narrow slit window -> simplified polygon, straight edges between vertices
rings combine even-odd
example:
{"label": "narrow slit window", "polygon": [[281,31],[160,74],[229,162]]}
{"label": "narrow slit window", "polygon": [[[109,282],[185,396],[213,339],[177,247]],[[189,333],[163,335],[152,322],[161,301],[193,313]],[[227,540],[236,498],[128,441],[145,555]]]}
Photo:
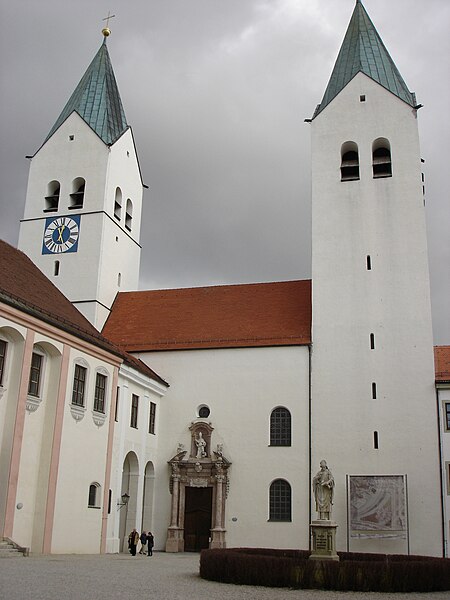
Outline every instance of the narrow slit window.
{"label": "narrow slit window", "polygon": [[372,399],[377,399],[377,386],[375,382],[372,382]]}
{"label": "narrow slit window", "polygon": [[374,350],[375,348],[375,337],[374,333],[371,333],[370,336],[370,346],[371,350]]}
{"label": "narrow slit window", "polygon": [[118,422],[119,418],[119,393],[120,387],[118,386],[116,390],[115,407],[115,422]]}
{"label": "narrow slit window", "polygon": [[373,439],[374,449],[379,449],[379,436],[378,431],[374,431],[373,434]]}
{"label": "narrow slit window", "polygon": [[5,369],[5,364],[6,354],[7,344],[5,340],[0,339],[0,386],[2,386]]}
{"label": "narrow slit window", "polygon": [[54,264],[54,276],[58,276],[60,271],[60,261],[58,260],[56,260]]}
{"label": "narrow slit window", "polygon": [[371,256],[369,255],[367,255],[366,260],[366,264],[367,270],[371,270],[372,269]]}

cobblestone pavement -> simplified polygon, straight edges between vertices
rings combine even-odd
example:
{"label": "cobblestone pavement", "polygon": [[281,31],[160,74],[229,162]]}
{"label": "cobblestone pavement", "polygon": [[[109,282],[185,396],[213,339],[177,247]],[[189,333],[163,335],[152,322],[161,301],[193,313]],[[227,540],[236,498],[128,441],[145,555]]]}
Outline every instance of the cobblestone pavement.
{"label": "cobblestone pavement", "polygon": [[199,555],[188,553],[175,554],[155,553],[153,557],[122,555],[64,555],[19,557],[0,559],[0,599],[5,600],[132,600],[143,598],[151,600],[337,600],[347,598],[354,600],[402,600],[406,598],[442,600],[448,600],[450,596],[447,592],[428,594],[392,594],[327,592],[316,590],[293,590],[223,584],[203,580],[198,576]]}

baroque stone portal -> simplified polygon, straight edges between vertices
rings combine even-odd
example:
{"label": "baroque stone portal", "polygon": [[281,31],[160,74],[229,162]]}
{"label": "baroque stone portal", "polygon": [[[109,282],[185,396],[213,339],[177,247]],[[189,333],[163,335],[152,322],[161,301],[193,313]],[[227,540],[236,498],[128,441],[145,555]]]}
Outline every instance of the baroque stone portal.
{"label": "baroque stone portal", "polygon": [[214,428],[208,423],[204,422],[194,422],[189,428],[191,435],[191,445],[189,454],[182,444],[179,444],[175,456],[168,461],[171,471],[170,483],[171,503],[171,520],[167,535],[166,552],[183,552],[187,546],[187,525],[186,520],[188,516],[187,507],[187,501],[191,502],[194,496],[191,490],[195,488],[206,488],[205,493],[209,490],[210,494],[197,494],[198,498],[208,499],[211,513],[210,525],[208,519],[207,528],[207,539],[202,540],[203,546],[205,542],[210,548],[222,548],[226,547],[225,537],[226,531],[224,527],[225,519],[225,509],[229,483],[228,470],[231,464],[223,455],[222,445],[218,444],[215,451],[211,450],[211,436]]}

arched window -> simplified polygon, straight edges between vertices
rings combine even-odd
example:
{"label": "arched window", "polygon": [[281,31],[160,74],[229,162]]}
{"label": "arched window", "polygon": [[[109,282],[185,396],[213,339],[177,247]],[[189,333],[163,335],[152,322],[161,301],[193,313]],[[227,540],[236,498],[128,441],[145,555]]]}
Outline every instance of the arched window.
{"label": "arched window", "polygon": [[291,486],[285,479],[277,479],[272,482],[270,486],[269,497],[269,521],[291,521]]}
{"label": "arched window", "polygon": [[355,142],[348,141],[343,144],[341,148],[341,181],[360,180],[359,169],[359,162],[358,147]]}
{"label": "arched window", "polygon": [[127,199],[126,207],[125,224],[126,230],[127,228],[130,232],[132,228],[132,226],[133,206],[131,200]]}
{"label": "arched window", "polygon": [[69,209],[78,209],[83,208],[84,201],[85,187],[85,180],[81,177],[75,179],[72,183],[72,192],[70,195],[70,204]]}
{"label": "arched window", "polygon": [[44,212],[55,212],[58,210],[60,194],[60,184],[57,180],[52,180],[47,186],[47,194],[45,197],[45,203]]}
{"label": "arched window", "polygon": [[270,446],[291,446],[291,413],[286,407],[278,407],[272,410],[270,418]]}
{"label": "arched window", "polygon": [[99,508],[100,494],[100,485],[97,483],[93,483],[89,486],[88,505],[90,507]]}
{"label": "arched window", "polygon": [[115,197],[114,210],[114,214],[115,218],[119,220],[121,219],[122,203],[122,194],[121,190],[118,186],[116,189]]}
{"label": "arched window", "polygon": [[372,145],[372,157],[373,177],[375,178],[392,177],[392,169],[390,145],[389,141],[384,138],[377,138]]}

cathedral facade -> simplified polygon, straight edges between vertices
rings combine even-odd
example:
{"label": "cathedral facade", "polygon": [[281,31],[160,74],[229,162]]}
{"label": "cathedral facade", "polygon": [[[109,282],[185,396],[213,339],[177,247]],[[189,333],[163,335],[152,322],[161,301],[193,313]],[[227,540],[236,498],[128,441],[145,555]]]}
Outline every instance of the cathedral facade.
{"label": "cathedral facade", "polygon": [[[138,292],[143,183],[132,131],[126,119],[107,49],[106,38],[32,162],[18,251],[2,245],[2,279],[14,278],[11,265],[29,274],[22,286],[0,283],[0,424],[1,428],[0,519],[4,535],[34,552],[122,552],[131,528],[154,532],[157,550],[175,552],[235,546],[309,548],[311,521],[317,517],[311,491],[314,474],[325,459],[334,477],[332,520],[337,523],[337,550],[445,555],[448,524],[445,508],[450,464],[442,438],[450,427],[448,347],[440,351],[439,400],[437,405],[425,223],[417,117],[419,105],[406,85],[361,2],[357,1],[324,97],[310,120],[312,147],[312,280]],[[46,294],[35,293],[44,279]],[[439,433],[439,421],[449,426]]]}

